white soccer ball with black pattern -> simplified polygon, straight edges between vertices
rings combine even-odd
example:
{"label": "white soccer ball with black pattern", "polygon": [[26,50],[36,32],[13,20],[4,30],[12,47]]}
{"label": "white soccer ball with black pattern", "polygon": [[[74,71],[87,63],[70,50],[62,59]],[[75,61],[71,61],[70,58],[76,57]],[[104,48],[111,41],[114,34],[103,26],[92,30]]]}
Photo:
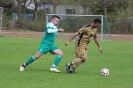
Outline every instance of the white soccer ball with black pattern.
{"label": "white soccer ball with black pattern", "polygon": [[109,74],[109,69],[105,68],[104,68],[101,70],[101,74],[104,76],[108,76]]}

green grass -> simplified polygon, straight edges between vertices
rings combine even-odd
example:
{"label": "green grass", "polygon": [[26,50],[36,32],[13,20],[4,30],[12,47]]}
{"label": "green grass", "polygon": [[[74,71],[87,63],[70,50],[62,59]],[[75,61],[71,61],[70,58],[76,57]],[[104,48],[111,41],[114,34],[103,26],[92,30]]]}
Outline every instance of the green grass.
{"label": "green grass", "polygon": [[[132,88],[133,86],[132,82],[133,80],[133,43],[131,42],[100,42],[103,49],[103,54],[100,54],[100,53],[96,45],[93,41],[88,45],[88,58],[87,62],[77,69],[76,70],[76,74],[68,74],[66,73],[64,65],[68,62],[69,62],[75,58],[74,47],[75,40],[74,42],[73,40],[69,46],[64,46],[65,40],[57,40],[56,45],[58,45],[60,49],[64,52],[64,56],[61,62],[58,67],[62,72],[63,73],[53,73],[48,70],[51,66],[53,62],[55,55],[50,55],[52,54],[48,53],[44,55],[38,60],[34,62],[27,67],[24,72],[20,72],[19,69],[20,65],[26,61],[29,57],[35,54],[40,44],[41,40],[42,39],[37,39],[15,38],[10,38],[0,37],[0,88]],[[110,71],[110,75],[108,76],[101,76],[100,71],[104,67],[108,68]]]}

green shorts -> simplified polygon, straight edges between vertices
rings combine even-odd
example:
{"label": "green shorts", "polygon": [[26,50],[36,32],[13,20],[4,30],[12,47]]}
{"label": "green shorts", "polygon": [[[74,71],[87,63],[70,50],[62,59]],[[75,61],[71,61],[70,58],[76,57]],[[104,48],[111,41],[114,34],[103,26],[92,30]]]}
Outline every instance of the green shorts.
{"label": "green shorts", "polygon": [[40,45],[40,49],[39,47],[38,52],[42,52],[40,53],[45,54],[48,52],[52,53],[53,55],[54,53],[54,51],[60,48],[57,47],[57,46],[44,43],[41,43]]}

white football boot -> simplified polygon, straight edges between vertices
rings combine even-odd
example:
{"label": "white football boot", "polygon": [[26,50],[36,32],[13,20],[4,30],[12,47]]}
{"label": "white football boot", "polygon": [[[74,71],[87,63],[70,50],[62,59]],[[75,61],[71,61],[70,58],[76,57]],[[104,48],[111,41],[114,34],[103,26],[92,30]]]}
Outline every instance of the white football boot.
{"label": "white football boot", "polygon": [[58,73],[62,72],[61,71],[55,68],[50,68],[50,71]]}
{"label": "white football boot", "polygon": [[20,66],[20,71],[24,71],[25,67],[24,64]]}

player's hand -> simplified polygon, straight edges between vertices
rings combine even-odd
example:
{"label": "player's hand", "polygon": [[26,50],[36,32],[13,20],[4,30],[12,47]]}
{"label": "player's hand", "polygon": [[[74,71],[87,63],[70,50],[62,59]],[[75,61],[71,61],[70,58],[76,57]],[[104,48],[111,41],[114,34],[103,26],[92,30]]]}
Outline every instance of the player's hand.
{"label": "player's hand", "polygon": [[102,47],[99,47],[99,49],[102,55]]}
{"label": "player's hand", "polygon": [[67,41],[65,44],[67,46],[71,43]]}
{"label": "player's hand", "polygon": [[57,30],[60,32],[64,32],[64,29],[60,28]]}

